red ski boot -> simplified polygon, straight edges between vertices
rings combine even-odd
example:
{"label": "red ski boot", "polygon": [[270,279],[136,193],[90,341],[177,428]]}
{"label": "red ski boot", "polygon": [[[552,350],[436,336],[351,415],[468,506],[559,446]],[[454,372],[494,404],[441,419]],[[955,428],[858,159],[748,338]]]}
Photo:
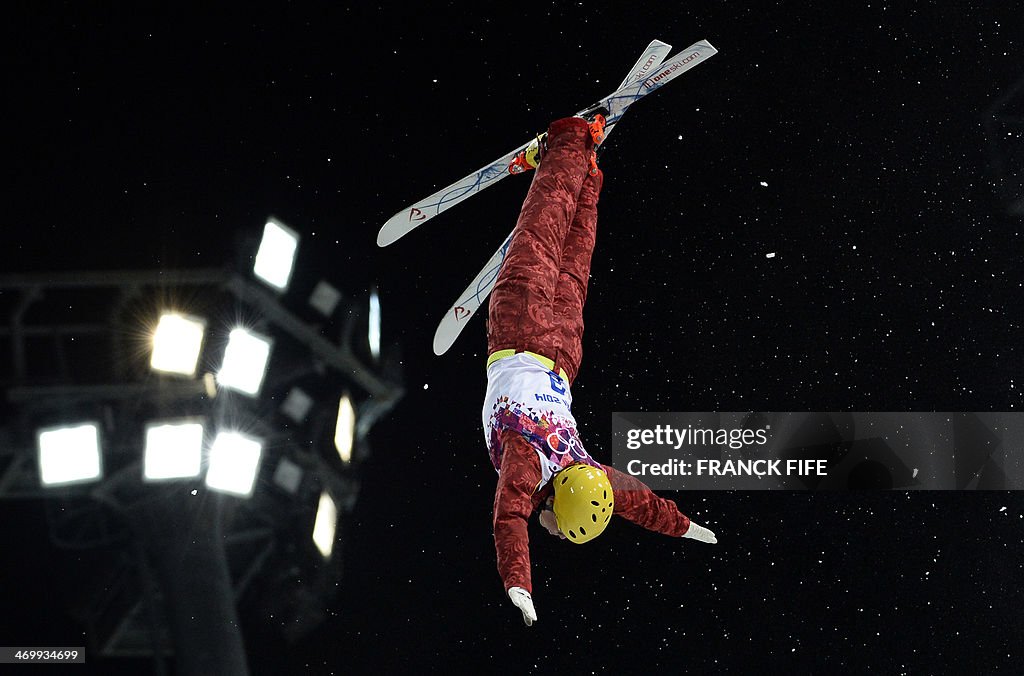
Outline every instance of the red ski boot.
{"label": "red ski boot", "polygon": [[[547,133],[536,137],[525,149],[516,154],[508,166],[509,173],[514,174],[524,173],[537,168],[544,153]],[[585,112],[579,116],[587,121],[590,134],[596,148],[604,141],[607,109],[602,106]],[[596,150],[592,150],[589,160],[591,174],[596,176],[597,172]]]}
{"label": "red ski boot", "polygon": [[603,141],[605,136],[606,116],[609,111],[602,106],[586,112],[581,116],[588,122],[589,130],[594,143],[594,147],[591,152],[589,160],[590,166],[589,174],[596,176],[598,172],[597,159],[597,149]]}

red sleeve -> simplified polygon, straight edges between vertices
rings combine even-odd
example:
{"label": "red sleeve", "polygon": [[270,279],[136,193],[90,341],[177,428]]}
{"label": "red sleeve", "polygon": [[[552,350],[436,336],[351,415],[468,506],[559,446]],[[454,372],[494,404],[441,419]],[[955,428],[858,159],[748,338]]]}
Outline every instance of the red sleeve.
{"label": "red sleeve", "polygon": [[529,546],[528,521],[540,498],[534,493],[542,478],[539,459],[535,450],[516,432],[509,430],[502,435],[502,459],[495,496],[493,522],[493,528],[497,559],[497,566],[506,591],[514,586],[522,587],[532,594]]}
{"label": "red sleeve", "polygon": [[614,494],[614,513],[649,530],[680,538],[689,530],[689,517],[681,513],[673,501],[659,497],[640,481],[609,466],[603,466],[610,479]]}

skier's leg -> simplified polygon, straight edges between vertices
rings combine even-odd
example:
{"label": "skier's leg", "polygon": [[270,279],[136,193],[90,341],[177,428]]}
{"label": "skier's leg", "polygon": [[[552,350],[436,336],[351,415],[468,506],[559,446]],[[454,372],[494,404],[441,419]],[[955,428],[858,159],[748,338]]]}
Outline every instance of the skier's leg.
{"label": "skier's leg", "polygon": [[558,361],[559,338],[554,313],[554,303],[564,242],[576,212],[576,202],[589,169],[589,156],[593,143],[586,120],[578,118],[565,118],[551,123],[548,131],[546,151],[527,194],[508,251],[490,297],[488,321],[488,354],[508,348],[532,351]]}
{"label": "skier's leg", "polygon": [[577,203],[577,210],[563,246],[560,268],[554,303],[554,316],[559,335],[559,352],[560,366],[565,369],[570,385],[576,378],[582,357],[583,309],[586,297],[592,254],[596,242],[597,212],[598,197],[603,183],[603,174],[599,171],[597,175],[588,175],[582,187]]}

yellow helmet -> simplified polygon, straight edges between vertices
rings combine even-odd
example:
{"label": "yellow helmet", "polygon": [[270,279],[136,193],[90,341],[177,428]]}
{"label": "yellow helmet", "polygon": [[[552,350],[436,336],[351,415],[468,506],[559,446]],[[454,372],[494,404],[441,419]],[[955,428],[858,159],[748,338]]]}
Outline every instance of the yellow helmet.
{"label": "yellow helmet", "polygon": [[587,464],[579,463],[570,466],[556,474],[554,478],[554,498],[552,508],[555,513],[558,529],[571,542],[581,544],[601,535],[612,515],[614,506],[614,497],[610,482],[604,470]]}

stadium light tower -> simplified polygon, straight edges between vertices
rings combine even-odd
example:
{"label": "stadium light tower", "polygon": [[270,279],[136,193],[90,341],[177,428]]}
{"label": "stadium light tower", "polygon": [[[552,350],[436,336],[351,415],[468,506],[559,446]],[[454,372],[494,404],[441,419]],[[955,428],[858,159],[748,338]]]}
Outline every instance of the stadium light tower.
{"label": "stadium light tower", "polygon": [[298,233],[284,225],[275,219],[269,218],[265,225],[262,239],[254,262],[254,274],[272,287],[282,292],[287,289],[294,265],[299,237]]}
{"label": "stadium light tower", "polygon": [[205,322],[201,319],[171,312],[163,314],[159,320],[153,336],[153,347],[150,365],[153,370],[179,374],[191,377],[195,375],[205,330]]}
{"label": "stadium light tower", "polygon": [[102,466],[98,424],[90,423],[42,429],[38,431],[38,457],[40,480],[43,486],[56,486],[73,484],[97,480],[102,477]]}
{"label": "stadium light tower", "polygon": [[[170,639],[179,671],[192,674],[243,674],[247,670],[237,605],[243,593],[259,593],[261,606],[287,615],[286,637],[292,642],[324,620],[328,600],[340,577],[345,514],[351,514],[359,494],[358,462],[367,455],[366,434],[404,396],[396,364],[379,374],[379,297],[370,297],[370,359],[364,342],[354,344],[360,305],[323,280],[309,296],[308,277],[295,271],[298,236],[275,219],[266,220],[260,250],[246,249],[244,269],[111,270],[0,274],[0,334],[0,346],[10,350],[10,370],[0,374],[13,415],[0,415],[0,498],[46,500],[51,544],[68,549],[127,547],[116,553],[119,561],[138,555],[140,566],[104,571],[90,583],[103,589],[85,611],[97,655],[151,654],[161,674]],[[290,546],[298,535],[315,572],[272,554],[284,541]],[[225,340],[208,340],[214,317],[241,316],[252,322],[216,330]],[[333,444],[342,462],[332,458],[330,418],[337,415]],[[168,304],[173,298],[190,298],[187,308]]]}

